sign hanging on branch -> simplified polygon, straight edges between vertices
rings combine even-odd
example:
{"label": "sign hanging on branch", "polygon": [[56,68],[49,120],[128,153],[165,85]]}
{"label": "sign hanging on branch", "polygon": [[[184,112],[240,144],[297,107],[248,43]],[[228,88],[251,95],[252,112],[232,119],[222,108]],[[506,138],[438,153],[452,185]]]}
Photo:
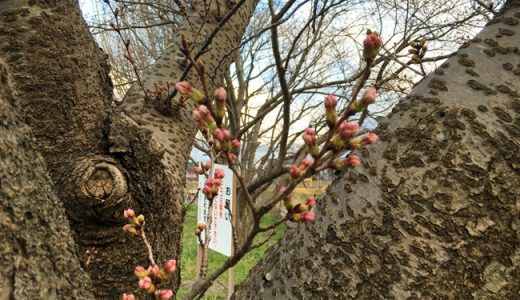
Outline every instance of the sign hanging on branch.
{"label": "sign hanging on branch", "polygon": [[[234,185],[234,175],[232,171],[227,165],[215,164],[213,170],[220,169],[224,172],[224,177],[222,180],[222,184],[217,195],[213,200],[212,219],[212,223],[210,227],[210,241],[208,247],[213,250],[229,257],[232,255],[232,245],[233,241],[231,219],[229,212],[233,211]],[[208,219],[209,205],[209,201],[202,192],[199,192],[198,195],[198,223],[207,223]],[[198,185],[199,191],[201,191],[204,186],[206,179],[205,175],[199,175],[198,180]],[[206,230],[201,233],[202,242],[205,239]]]}

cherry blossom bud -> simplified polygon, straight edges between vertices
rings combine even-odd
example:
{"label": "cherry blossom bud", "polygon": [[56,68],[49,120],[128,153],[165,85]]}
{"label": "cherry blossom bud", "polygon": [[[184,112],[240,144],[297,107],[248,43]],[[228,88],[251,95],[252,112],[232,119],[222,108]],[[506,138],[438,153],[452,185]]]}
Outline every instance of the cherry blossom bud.
{"label": "cherry blossom bud", "polygon": [[301,171],[297,166],[293,165],[292,165],[290,169],[290,170],[289,174],[290,172],[291,177],[296,178],[300,177],[301,175]]}
{"label": "cherry blossom bud", "polygon": [[194,167],[194,172],[197,174],[204,174],[204,171],[202,170],[203,169],[197,166]]}
{"label": "cherry blossom bud", "polygon": [[192,93],[193,89],[190,83],[186,81],[181,81],[183,82],[178,82],[175,86],[178,92],[182,95],[188,96]]}
{"label": "cherry blossom bud", "polygon": [[174,272],[176,269],[176,260],[167,260],[164,266],[164,271],[168,274]]}
{"label": "cherry blossom bud", "polygon": [[365,106],[365,107],[371,104],[375,103],[376,99],[377,90],[373,87],[369,87],[365,92],[360,101],[361,105]]}
{"label": "cherry blossom bud", "polygon": [[124,217],[128,219],[134,219],[136,216],[135,211],[132,209],[128,208],[128,209],[124,211]]}
{"label": "cherry blossom bud", "polygon": [[144,215],[140,214],[136,219],[138,225],[142,225],[144,223],[145,219]]}
{"label": "cherry blossom bud", "polygon": [[309,154],[314,157],[317,157],[319,153],[319,149],[316,143],[317,139],[314,130],[310,128],[306,128],[302,137],[304,141],[307,146]]}
{"label": "cherry blossom bud", "polygon": [[135,276],[139,278],[139,279],[143,279],[143,278],[148,276],[149,274],[148,270],[147,270],[142,266],[136,266],[134,272]]}
{"label": "cherry blossom bud", "polygon": [[306,169],[311,166],[314,162],[315,161],[311,158],[306,158],[301,161],[301,168],[305,170]]}
{"label": "cherry blossom bud", "polygon": [[122,295],[121,300],[134,300],[136,299],[134,295],[132,294],[126,294],[126,293]]}
{"label": "cherry blossom bud", "polygon": [[338,131],[343,141],[345,141],[359,134],[359,130],[360,128],[358,123],[354,122],[343,121],[340,126],[339,125]]}
{"label": "cherry blossom bud", "polygon": [[315,215],[314,213],[309,211],[310,212],[305,212],[301,215],[300,220],[300,221],[305,222],[310,222],[315,220]]}
{"label": "cherry blossom bud", "polygon": [[336,109],[337,102],[336,98],[332,95],[329,95],[324,102],[326,110],[325,114],[326,118],[327,126],[328,124],[329,128],[334,128],[337,118],[337,113],[335,107]]}
{"label": "cherry blossom bud", "polygon": [[356,155],[349,155],[344,161],[344,167],[348,168],[352,168],[357,167],[361,164],[361,162],[360,158]]}
{"label": "cherry blossom bud", "polygon": [[207,170],[209,170],[212,166],[212,162],[210,161],[206,162],[205,161],[202,165],[203,168]]}
{"label": "cherry blossom bud", "polygon": [[214,177],[218,179],[220,179],[224,178],[225,174],[224,176],[224,171],[221,169],[216,169],[214,172]]}
{"label": "cherry blossom bud", "polygon": [[335,96],[331,95],[330,95],[325,99],[324,104],[327,110],[328,109],[335,109],[337,104],[337,100]]}
{"label": "cherry blossom bud", "polygon": [[371,144],[375,144],[379,139],[379,137],[374,133],[368,133],[362,137],[362,143],[365,145]]}
{"label": "cherry blossom bud", "polygon": [[161,300],[169,300],[173,295],[173,291],[171,290],[158,290],[160,291],[156,292],[157,297]]}
{"label": "cherry blossom bud", "polygon": [[313,129],[310,128],[306,128],[302,137],[307,145],[310,145],[316,143],[316,135]]}
{"label": "cherry blossom bud", "polygon": [[239,141],[236,139],[235,138],[232,142],[233,149],[234,148],[235,148],[239,149],[240,147],[240,141]]}
{"label": "cherry blossom bud", "polygon": [[382,44],[382,39],[378,36],[376,32],[372,32],[367,35],[367,36],[363,42],[363,57],[366,61],[370,62],[374,60],[377,55],[380,48]]}
{"label": "cherry blossom bud", "polygon": [[150,275],[153,277],[157,277],[159,275],[160,271],[159,267],[156,265],[149,267],[148,272],[149,270]]}
{"label": "cherry blossom bud", "polygon": [[314,197],[310,197],[306,199],[305,204],[309,207],[307,208],[311,208],[314,207],[316,202],[316,198]]}
{"label": "cherry blossom bud", "polygon": [[155,286],[154,286],[151,278],[149,277],[142,278],[144,279],[139,280],[139,288],[140,288],[147,291],[146,292],[150,294],[154,292],[155,290]]}
{"label": "cherry blossom bud", "polygon": [[224,139],[224,133],[222,129],[218,128],[215,131],[215,136],[217,139],[218,140],[223,141]]}
{"label": "cherry blossom bud", "polygon": [[217,102],[224,102],[226,101],[228,96],[226,90],[222,87],[218,87],[220,88],[215,89],[214,94],[214,96]]}
{"label": "cherry blossom bud", "polygon": [[137,230],[134,225],[130,224],[126,224],[123,228],[123,231],[127,232],[134,235],[139,235],[138,231]]}

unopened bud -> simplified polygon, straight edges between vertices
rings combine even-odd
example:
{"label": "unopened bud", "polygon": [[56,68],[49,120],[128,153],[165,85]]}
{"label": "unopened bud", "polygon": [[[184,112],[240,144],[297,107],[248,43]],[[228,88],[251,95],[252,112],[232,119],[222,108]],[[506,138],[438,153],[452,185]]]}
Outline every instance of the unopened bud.
{"label": "unopened bud", "polygon": [[169,274],[170,273],[174,272],[176,269],[176,260],[167,260],[164,266],[164,271]]}
{"label": "unopened bud", "polygon": [[377,94],[377,91],[375,87],[369,87],[365,92],[362,97],[360,101],[362,105],[367,106],[370,104],[371,104],[375,103]]}
{"label": "unopened bud", "polygon": [[290,170],[289,174],[290,172],[291,177],[296,178],[300,177],[301,175],[301,171],[297,166],[293,165],[292,165],[290,169]]}
{"label": "unopened bud", "polygon": [[370,35],[369,33],[363,42],[364,49],[363,47],[363,56],[366,61],[373,61],[377,55],[380,48],[382,44],[382,39],[378,36],[376,32],[371,32]]}

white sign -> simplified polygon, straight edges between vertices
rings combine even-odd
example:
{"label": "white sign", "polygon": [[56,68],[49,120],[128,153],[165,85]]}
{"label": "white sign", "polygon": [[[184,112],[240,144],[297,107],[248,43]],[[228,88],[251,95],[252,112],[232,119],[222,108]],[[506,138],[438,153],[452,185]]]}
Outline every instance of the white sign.
{"label": "white sign", "polygon": [[[229,257],[232,253],[232,232],[231,219],[229,215],[229,211],[233,211],[233,181],[234,175],[232,171],[227,165],[215,164],[214,169],[220,169],[224,171],[224,177],[218,195],[213,199],[212,220],[210,231],[210,237],[209,248]],[[206,197],[202,192],[206,179],[205,175],[198,175],[198,186],[199,190],[198,199],[198,223],[207,223],[208,219],[209,203]],[[203,231],[201,235],[202,241],[205,241],[205,235],[206,231]],[[226,202],[230,210],[226,209]]]}

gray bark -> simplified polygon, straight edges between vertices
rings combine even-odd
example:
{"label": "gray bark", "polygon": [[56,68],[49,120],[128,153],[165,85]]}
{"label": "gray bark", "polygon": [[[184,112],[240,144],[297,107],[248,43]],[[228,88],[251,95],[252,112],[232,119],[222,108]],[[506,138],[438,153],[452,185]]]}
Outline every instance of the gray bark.
{"label": "gray bark", "polygon": [[52,184],[41,156],[35,149],[32,134],[28,126],[24,123],[18,106],[12,95],[12,91],[8,83],[8,74],[5,64],[0,62],[0,242],[0,299],[92,299],[90,280],[80,265],[80,259],[77,254],[63,206],[52,190]]}
{"label": "gray bark", "polygon": [[509,1],[502,14],[495,18],[475,39],[463,46],[437,70],[417,85],[409,96],[403,99],[378,129],[382,142],[361,152],[364,162],[360,168],[336,178],[316,206],[316,222],[296,226],[288,230],[283,239],[269,250],[236,293],[236,299],[351,299],[520,299],[520,24],[520,1]]}

